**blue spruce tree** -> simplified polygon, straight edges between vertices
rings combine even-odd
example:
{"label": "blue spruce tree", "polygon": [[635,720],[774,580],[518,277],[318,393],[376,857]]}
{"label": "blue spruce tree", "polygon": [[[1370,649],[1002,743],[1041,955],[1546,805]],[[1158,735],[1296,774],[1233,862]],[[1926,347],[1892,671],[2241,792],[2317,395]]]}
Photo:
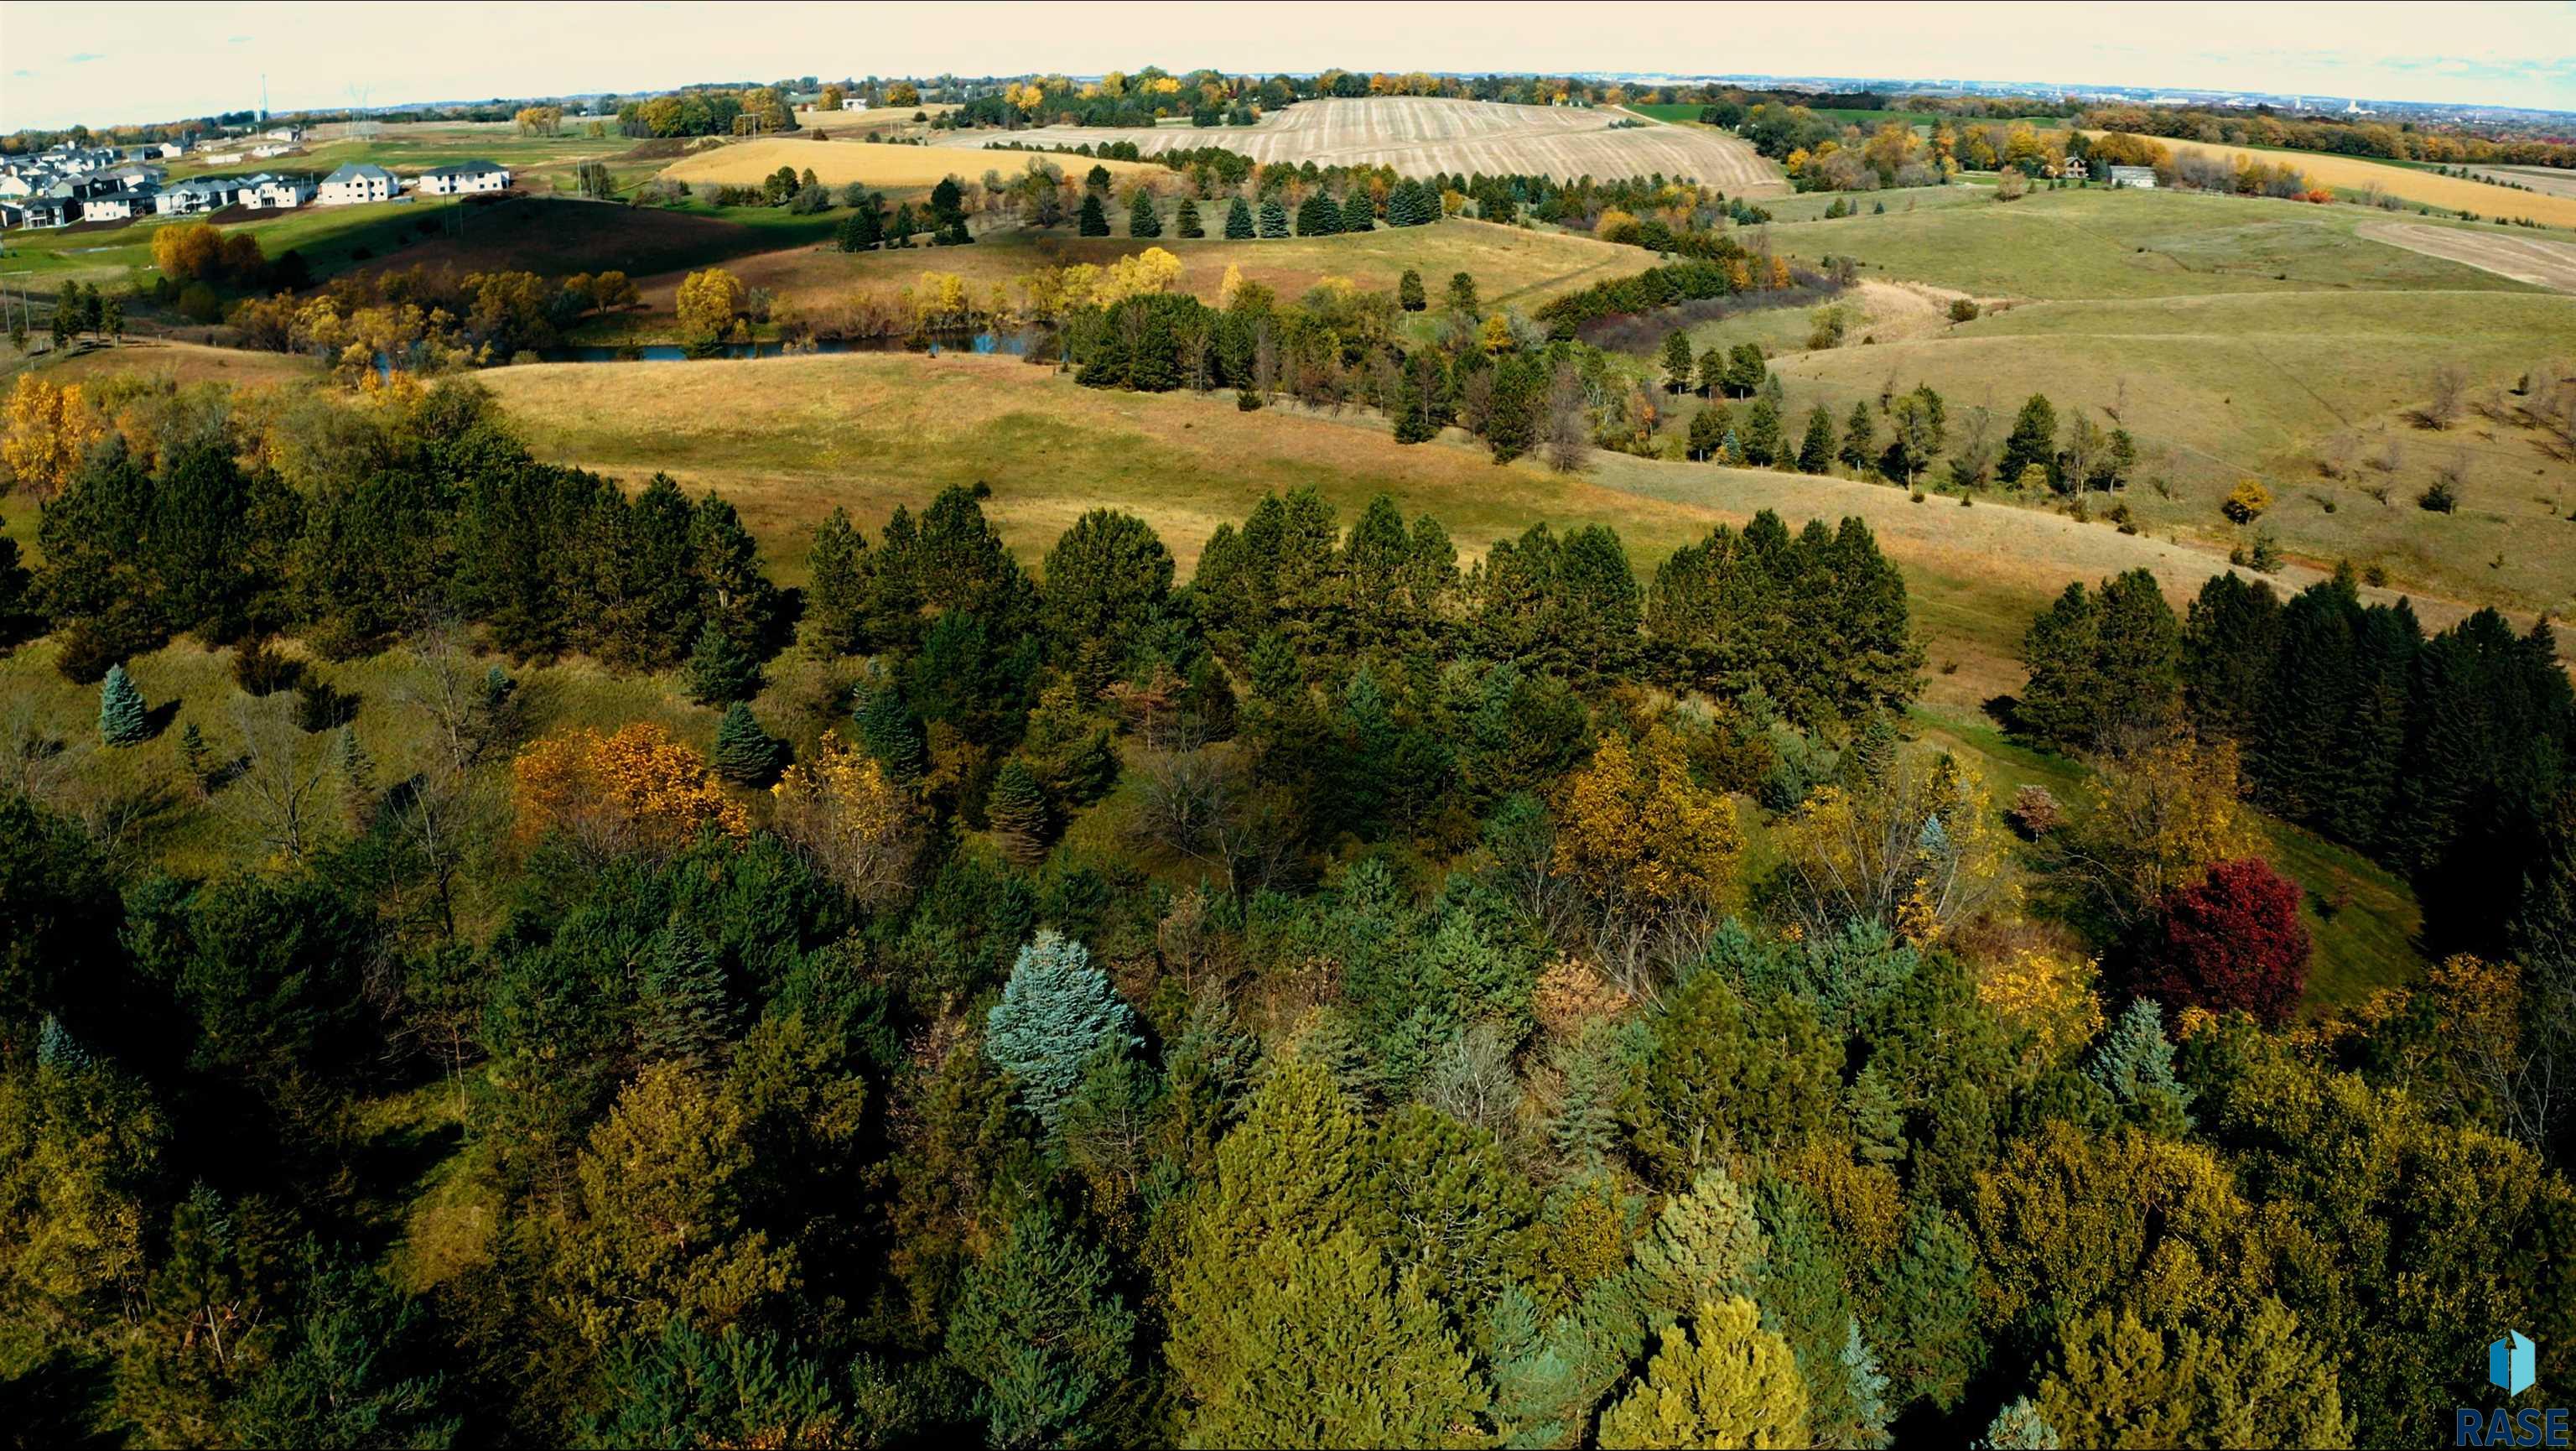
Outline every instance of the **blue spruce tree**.
{"label": "blue spruce tree", "polygon": [[1133,1016],[1080,944],[1051,931],[1043,931],[1019,953],[1000,1001],[987,1016],[986,1056],[1018,1080],[1023,1104],[1052,1131],[1092,1056],[1103,1050],[1123,1052],[1142,1043],[1133,1031]]}

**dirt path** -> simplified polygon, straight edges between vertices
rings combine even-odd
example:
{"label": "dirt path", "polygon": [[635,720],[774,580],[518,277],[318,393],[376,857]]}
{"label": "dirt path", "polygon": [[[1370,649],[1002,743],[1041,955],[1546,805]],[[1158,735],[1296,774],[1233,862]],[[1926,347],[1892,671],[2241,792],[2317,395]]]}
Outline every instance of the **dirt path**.
{"label": "dirt path", "polygon": [[2507,277],[2564,292],[2576,293],[2576,244],[2498,233],[2489,233],[2411,223],[2368,222],[2355,229],[2360,237],[2424,254],[2456,261]]}

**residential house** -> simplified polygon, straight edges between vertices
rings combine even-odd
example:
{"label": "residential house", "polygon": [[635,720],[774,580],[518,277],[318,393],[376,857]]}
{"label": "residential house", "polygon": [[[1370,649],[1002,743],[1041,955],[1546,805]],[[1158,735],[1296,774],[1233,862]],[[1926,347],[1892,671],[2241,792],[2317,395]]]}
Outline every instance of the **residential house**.
{"label": "residential house", "polygon": [[221,165],[239,163],[245,159],[245,153],[239,149],[230,151],[201,153],[201,159],[209,163]]}
{"label": "residential house", "polygon": [[67,195],[55,195],[50,193],[29,198],[24,207],[24,227],[45,229],[65,227],[80,216],[81,206],[79,199]]}
{"label": "residential house", "polygon": [[2157,184],[2156,173],[2152,167],[2114,165],[2108,168],[2108,182],[2114,188],[2154,189]]}
{"label": "residential house", "polygon": [[266,209],[294,208],[316,197],[316,189],[309,177],[262,173],[244,180],[237,195],[242,205]]}
{"label": "residential house", "polygon": [[153,187],[106,192],[87,198],[82,205],[82,219],[88,221],[129,221],[139,214],[150,215],[155,209]]}
{"label": "residential house", "polygon": [[268,142],[249,148],[249,157],[264,159],[292,153],[299,149],[293,142]]}
{"label": "residential house", "polygon": [[23,199],[42,189],[43,183],[41,173],[13,171],[0,175],[0,198]]}
{"label": "residential house", "polygon": [[18,202],[0,202],[0,231],[24,227],[27,223],[25,206]]}
{"label": "residential house", "polygon": [[344,205],[390,200],[400,190],[397,181],[389,171],[373,164],[353,163],[343,165],[324,178],[320,185],[318,199],[320,205]]}
{"label": "residential house", "polygon": [[154,198],[156,213],[163,216],[190,215],[219,210],[232,204],[243,184],[230,178],[202,177],[184,181],[163,189]]}
{"label": "residential house", "polygon": [[510,174],[507,169],[487,161],[469,161],[450,166],[435,168],[420,175],[413,184],[418,194],[439,196],[501,192],[510,186]]}

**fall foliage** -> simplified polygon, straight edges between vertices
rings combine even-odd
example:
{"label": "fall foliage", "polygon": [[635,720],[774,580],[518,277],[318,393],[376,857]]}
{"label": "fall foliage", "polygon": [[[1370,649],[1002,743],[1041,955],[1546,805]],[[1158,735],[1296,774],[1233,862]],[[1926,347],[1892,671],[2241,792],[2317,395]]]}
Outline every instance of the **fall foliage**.
{"label": "fall foliage", "polygon": [[585,727],[547,738],[527,747],[513,764],[519,834],[528,841],[559,831],[592,852],[670,850],[706,831],[739,837],[749,829],[746,814],[714,781],[700,754],[651,722],[634,722],[606,736]]}

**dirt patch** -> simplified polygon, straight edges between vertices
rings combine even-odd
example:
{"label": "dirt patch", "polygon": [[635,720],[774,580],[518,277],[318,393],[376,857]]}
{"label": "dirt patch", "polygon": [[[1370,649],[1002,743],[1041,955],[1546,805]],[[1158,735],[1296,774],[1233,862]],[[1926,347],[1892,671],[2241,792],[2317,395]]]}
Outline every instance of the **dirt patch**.
{"label": "dirt patch", "polygon": [[2356,228],[2359,236],[2408,250],[2458,262],[2553,290],[2576,293],[2576,245],[2508,234],[2478,232],[2410,223],[2370,222]]}

